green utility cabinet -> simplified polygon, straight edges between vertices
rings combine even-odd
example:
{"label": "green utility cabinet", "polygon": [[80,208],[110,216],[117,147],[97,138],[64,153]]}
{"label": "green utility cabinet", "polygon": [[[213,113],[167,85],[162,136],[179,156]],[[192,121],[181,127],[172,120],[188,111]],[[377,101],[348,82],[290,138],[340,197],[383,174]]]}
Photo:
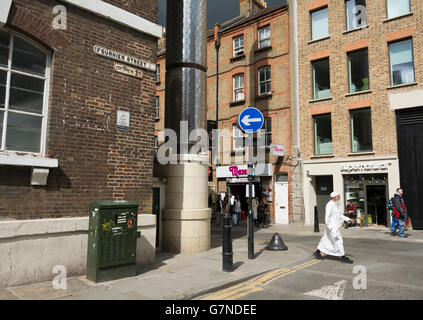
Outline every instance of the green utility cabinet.
{"label": "green utility cabinet", "polygon": [[138,203],[131,201],[95,201],[90,206],[89,226],[88,235],[87,272],[87,279],[94,282],[99,282],[134,276],[136,275],[136,243],[141,234],[137,230],[137,223]]}

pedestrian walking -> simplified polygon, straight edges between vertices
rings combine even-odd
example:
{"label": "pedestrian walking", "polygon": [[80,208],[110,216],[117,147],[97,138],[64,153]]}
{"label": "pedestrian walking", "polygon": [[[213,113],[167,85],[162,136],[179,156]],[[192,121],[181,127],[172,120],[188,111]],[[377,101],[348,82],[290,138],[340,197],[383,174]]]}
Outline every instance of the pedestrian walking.
{"label": "pedestrian walking", "polygon": [[234,224],[237,225],[239,225],[239,221],[241,217],[241,202],[239,196],[240,195],[236,195],[234,202],[234,211],[233,216],[235,216],[234,220]]}
{"label": "pedestrian walking", "polygon": [[255,226],[256,225],[258,224],[257,209],[258,211],[258,200],[257,196],[252,199],[252,213]]}
{"label": "pedestrian walking", "polygon": [[221,195],[218,195],[218,199],[216,205],[216,225],[219,226],[220,226],[221,221],[223,213],[223,200],[221,199]]}
{"label": "pedestrian walking", "polygon": [[399,231],[398,236],[402,238],[406,238],[408,237],[405,233],[405,229],[407,217],[408,215],[407,211],[403,197],[403,190],[399,187],[394,195],[394,200],[393,215],[396,221],[395,226],[394,224],[394,220],[391,229],[392,235],[396,235],[396,228],[398,227]]}
{"label": "pedestrian walking", "polygon": [[335,203],[339,203],[341,197],[338,192],[333,192],[330,194],[331,200],[327,204],[325,210],[325,231],[323,236],[318,245],[317,249],[313,255],[316,259],[322,259],[321,252],[333,256],[341,257],[341,261],[345,263],[353,263],[353,261],[346,257],[343,244],[343,239],[340,232],[340,229],[342,221],[349,221],[353,222],[353,220],[343,215]]}
{"label": "pedestrian walking", "polygon": [[258,225],[264,228],[266,223],[266,217],[268,206],[266,202],[265,198],[262,198],[260,203],[258,206]]}

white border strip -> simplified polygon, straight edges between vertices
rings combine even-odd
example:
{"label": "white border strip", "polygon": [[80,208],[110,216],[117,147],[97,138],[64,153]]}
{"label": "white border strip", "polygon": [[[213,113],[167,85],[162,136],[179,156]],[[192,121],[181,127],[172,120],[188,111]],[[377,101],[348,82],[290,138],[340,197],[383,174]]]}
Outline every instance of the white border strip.
{"label": "white border strip", "polygon": [[58,160],[56,159],[44,158],[36,157],[16,156],[0,155],[0,165],[26,166],[46,168],[57,168],[58,166]]}
{"label": "white border strip", "polygon": [[113,21],[136,30],[142,32],[159,39],[162,37],[162,26],[161,26],[129,12],[123,9],[117,7],[108,3],[98,0],[61,0],[64,2],[68,3],[77,7]]}

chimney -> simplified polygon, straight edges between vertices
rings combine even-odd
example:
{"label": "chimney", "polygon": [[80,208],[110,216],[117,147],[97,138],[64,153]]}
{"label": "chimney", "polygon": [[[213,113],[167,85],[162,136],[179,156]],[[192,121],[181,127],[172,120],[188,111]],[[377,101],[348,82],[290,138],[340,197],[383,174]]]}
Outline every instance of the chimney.
{"label": "chimney", "polygon": [[239,0],[240,8],[240,16],[249,16],[262,9],[267,8],[267,4],[265,0]]}

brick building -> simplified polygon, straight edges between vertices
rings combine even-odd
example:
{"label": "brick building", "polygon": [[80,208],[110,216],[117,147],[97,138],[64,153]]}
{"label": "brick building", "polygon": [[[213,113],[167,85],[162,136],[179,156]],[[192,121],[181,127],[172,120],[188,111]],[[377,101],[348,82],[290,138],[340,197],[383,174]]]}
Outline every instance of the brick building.
{"label": "brick building", "polygon": [[[415,0],[394,1],[334,0],[307,0],[298,2],[297,15],[298,39],[298,61],[301,151],[304,171],[303,188],[306,224],[312,224],[315,204],[319,210],[319,220],[323,221],[325,204],[331,191],[335,190],[341,193],[344,206],[346,200],[351,200],[367,223],[390,225],[390,216],[386,209],[386,201],[400,185],[400,169],[402,182],[410,204],[417,195],[418,183],[423,177],[419,172],[423,151],[411,148],[398,156],[398,147],[404,144],[410,145],[407,139],[418,141],[417,134],[422,134],[422,126],[413,130],[414,137],[397,137],[397,120],[406,109],[412,107],[416,119],[422,115],[421,108],[415,108],[423,105],[422,93],[423,69],[423,38],[422,27],[423,7],[421,1]],[[406,168],[414,163],[414,182],[404,180]],[[410,213],[415,220],[422,220],[416,212]]]}
{"label": "brick building", "polygon": [[[271,218],[273,222],[287,224],[292,221],[291,190],[291,175],[293,163],[291,155],[291,111],[290,72],[290,31],[287,5],[281,0],[281,5],[268,7],[265,1],[254,1],[240,0],[240,15],[209,30],[207,50],[207,103],[209,123],[217,120],[219,129],[227,129],[233,136],[229,153],[230,163],[218,165],[210,165],[209,191],[214,194],[229,193],[240,195],[243,210],[247,211],[246,187],[247,183],[246,175],[232,175],[231,167],[235,166],[240,170],[247,168],[247,154],[242,144],[244,136],[237,125],[238,116],[244,108],[254,106],[263,113],[265,120],[263,128],[266,132],[265,164],[259,165],[258,170],[262,173],[254,178],[255,194],[259,197],[265,196],[271,205]],[[156,134],[164,127],[165,61],[166,57],[165,46],[165,38],[159,48],[158,61],[157,111]],[[273,156],[270,152],[271,145],[284,146],[284,156]],[[235,151],[239,151],[244,155],[244,159],[237,163],[235,157]]]}
{"label": "brick building", "polygon": [[[139,202],[139,214],[151,214],[154,129],[155,70],[157,47],[157,39],[161,37],[161,27],[157,25],[158,2],[154,0],[130,1],[113,0],[103,1],[10,0],[1,2],[2,20],[0,29],[0,218],[8,220],[38,219],[42,218],[85,217],[82,228],[76,220],[49,219],[47,233],[76,232],[80,236],[85,231],[85,237],[77,240],[79,250],[72,253],[83,262],[68,262],[73,266],[68,272],[80,273],[86,267],[83,258],[86,239],[86,226],[89,204],[96,200],[134,200]],[[9,238],[8,249],[13,251],[14,236],[29,236],[39,228],[43,229],[44,223],[31,220],[31,227],[24,228],[28,233],[16,234],[4,231],[16,222],[10,221],[0,226],[0,236]],[[61,250],[68,256],[70,251],[57,249],[69,243],[57,236],[54,252],[59,256]],[[61,257],[56,264],[60,264],[70,258]],[[33,254],[42,255],[38,249],[32,248]],[[47,276],[38,274],[40,279]],[[19,270],[14,271],[19,278]]]}

